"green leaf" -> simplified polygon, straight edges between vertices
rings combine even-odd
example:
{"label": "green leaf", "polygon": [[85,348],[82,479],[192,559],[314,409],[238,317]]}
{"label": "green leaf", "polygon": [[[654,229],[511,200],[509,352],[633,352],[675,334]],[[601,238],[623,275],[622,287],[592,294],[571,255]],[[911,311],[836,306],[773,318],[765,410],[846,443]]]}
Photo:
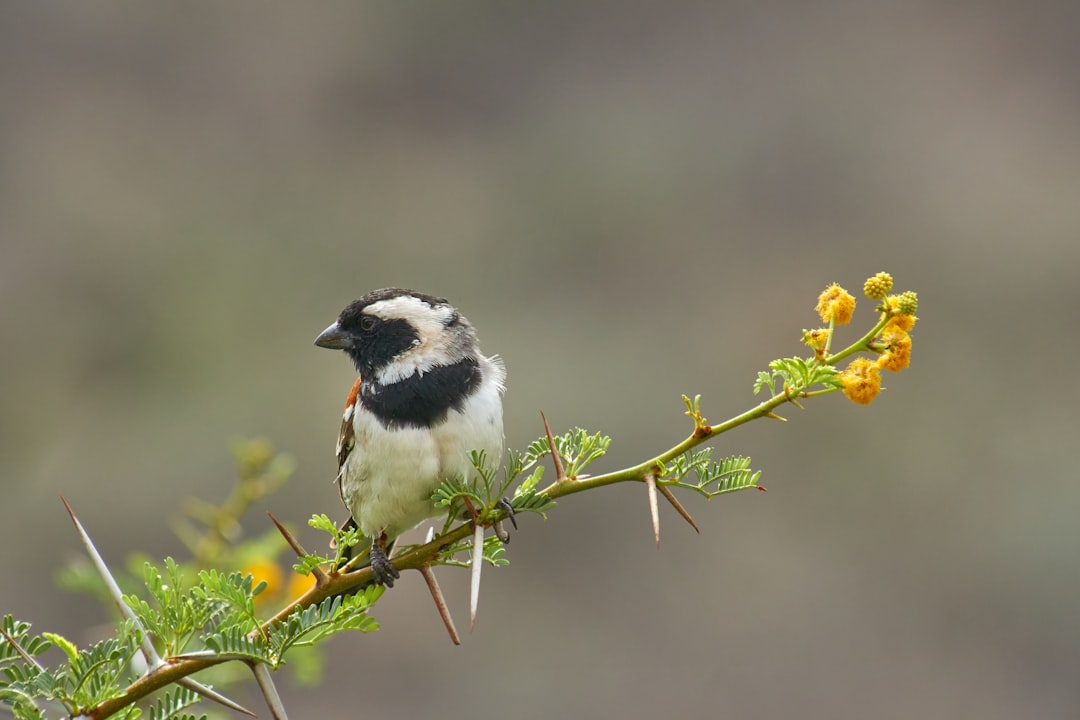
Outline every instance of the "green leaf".
{"label": "green leaf", "polygon": [[[692,450],[669,461],[664,469],[666,476],[658,481],[662,484],[675,486],[693,490],[708,498],[723,494],[757,487],[761,473],[750,469],[750,457],[732,456],[712,461],[712,447],[699,450]],[[692,473],[695,479],[688,479]]]}
{"label": "green leaf", "polygon": [[70,662],[74,662],[78,654],[78,649],[74,643],[58,634],[46,632],[41,636],[49,641],[54,645],[60,648],[67,656]]}
{"label": "green leaf", "polygon": [[329,533],[332,535],[336,534],[337,530],[337,524],[330,519],[326,514],[316,514],[311,517],[308,522],[309,526],[317,530],[321,530]]}
{"label": "green leaf", "polygon": [[[183,687],[176,687],[165,692],[149,709],[148,716],[150,720],[170,720],[183,710],[200,702],[200,696],[193,691]],[[183,717],[193,717],[187,715]]]}
{"label": "green leaf", "polygon": [[[837,370],[834,366],[823,363],[815,358],[792,357],[774,360],[769,363],[770,373],[759,372],[754,385],[754,394],[758,394],[764,387],[768,387],[773,396],[782,391],[804,392],[819,384],[827,388],[836,388],[840,386]],[[783,380],[782,387],[778,390],[776,380]]]}
{"label": "green leaf", "polygon": [[570,477],[576,477],[592,462],[605,454],[611,442],[611,438],[597,433],[591,435],[585,430],[581,428],[574,428],[563,435],[554,438],[555,446],[563,461],[566,475]]}

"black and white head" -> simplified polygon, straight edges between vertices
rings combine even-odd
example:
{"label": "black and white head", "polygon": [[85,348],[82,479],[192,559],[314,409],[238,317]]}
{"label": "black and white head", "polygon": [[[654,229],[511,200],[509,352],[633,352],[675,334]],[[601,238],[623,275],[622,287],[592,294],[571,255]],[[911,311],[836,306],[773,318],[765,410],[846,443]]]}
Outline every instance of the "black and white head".
{"label": "black and white head", "polygon": [[467,398],[477,391],[482,383],[494,383],[501,391],[503,375],[502,365],[481,355],[475,331],[469,321],[444,299],[402,288],[387,288],[371,292],[349,304],[340,314],[337,320],[317,337],[315,344],[320,347],[343,350],[350,358],[361,376],[361,403],[387,425],[426,427],[441,421],[451,409],[460,410]]}

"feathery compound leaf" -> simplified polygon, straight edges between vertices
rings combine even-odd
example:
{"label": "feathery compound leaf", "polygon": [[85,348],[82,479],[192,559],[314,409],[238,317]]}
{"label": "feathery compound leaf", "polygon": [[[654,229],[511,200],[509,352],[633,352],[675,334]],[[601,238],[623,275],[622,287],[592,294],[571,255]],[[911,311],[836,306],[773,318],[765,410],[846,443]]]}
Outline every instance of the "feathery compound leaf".
{"label": "feathery compound leaf", "polygon": [[611,438],[597,433],[591,435],[585,430],[581,428],[574,428],[563,435],[554,438],[555,446],[564,462],[566,475],[570,477],[580,475],[582,470],[595,460],[605,454],[611,442]]}
{"label": "feathery compound leaf", "polygon": [[[192,690],[182,687],[176,687],[159,698],[154,705],[150,706],[148,716],[150,720],[173,720],[179,712],[198,703],[200,699],[199,695]],[[183,717],[193,717],[188,714]]]}
{"label": "feathery compound leaf", "polygon": [[0,626],[17,646],[13,646],[6,638],[0,638],[0,667],[9,662],[14,662],[22,660],[22,655],[17,651],[20,649],[31,657],[36,657],[52,647],[52,641],[47,636],[28,636],[32,624],[22,621],[16,621],[11,614],[5,614],[0,622]]}
{"label": "feathery compound leaf", "polygon": [[381,595],[384,590],[383,586],[370,586],[362,591],[347,597],[337,596],[325,599],[322,603],[294,611],[284,622],[272,624],[269,628],[270,642],[279,658],[291,647],[312,645],[322,638],[343,630],[354,630],[362,632],[371,632],[378,629],[378,623],[367,614],[367,610]]}
{"label": "feathery compound leaf", "polygon": [[444,480],[436,490],[432,497],[436,507],[444,509],[450,509],[454,504],[462,498],[467,497],[474,501],[478,505],[483,505],[485,504],[481,498],[459,478],[459,479]]}
{"label": "feathery compound leaf", "polygon": [[234,625],[217,632],[206,635],[202,638],[204,645],[210,650],[216,653],[225,654],[258,662],[265,662],[276,668],[277,659],[260,633],[253,633],[245,628]]}
{"label": "feathery compound leaf", "polygon": [[773,375],[764,371],[759,371],[757,374],[757,378],[753,386],[753,394],[755,395],[759,394],[764,387],[768,387],[771,395],[776,393],[776,389]]}
{"label": "feathery compound leaf", "polygon": [[[739,456],[727,457],[717,461],[712,460],[712,448],[705,448],[701,450],[693,450],[671,460],[662,470],[666,477],[658,481],[662,484],[675,486],[693,490],[708,498],[718,495],[756,487],[761,473],[750,469],[751,458]],[[693,473],[694,479],[687,479]]]}
{"label": "feathery compound leaf", "polygon": [[767,386],[772,394],[777,394],[776,379],[783,379],[783,391],[793,390],[801,393],[816,385],[823,385],[828,388],[837,388],[841,386],[836,368],[812,358],[791,357],[774,360],[769,363],[771,373],[759,372],[753,387],[756,395]]}
{"label": "feathery compound leaf", "polygon": [[110,638],[82,650],[70,665],[70,680],[74,686],[69,699],[78,707],[90,707],[115,696],[128,684],[130,662],[139,650],[141,635],[129,620],[119,623],[116,638]]}
{"label": "feathery compound leaf", "polygon": [[317,530],[321,530],[329,533],[333,536],[337,531],[337,524],[330,519],[326,514],[316,514],[311,517],[308,522],[309,526]]}
{"label": "feathery compound leaf", "polygon": [[43,720],[45,716],[34,704],[33,696],[22,691],[0,685],[0,706],[9,709],[17,720]]}
{"label": "feathery compound leaf", "polygon": [[[444,549],[437,564],[453,567],[470,568],[472,564],[473,538],[469,537]],[[506,546],[495,535],[485,537],[482,552],[484,561],[495,567],[509,565],[509,560],[505,558]]]}
{"label": "feathery compound leaf", "polygon": [[545,435],[529,444],[524,452],[520,454],[522,469],[526,469],[536,462],[550,453],[550,448]]}
{"label": "feathery compound leaf", "polygon": [[546,519],[545,513],[556,505],[555,501],[545,494],[537,492],[536,488],[543,475],[544,467],[537,467],[534,471],[515,491],[511,504],[516,512],[531,512],[539,514]]}

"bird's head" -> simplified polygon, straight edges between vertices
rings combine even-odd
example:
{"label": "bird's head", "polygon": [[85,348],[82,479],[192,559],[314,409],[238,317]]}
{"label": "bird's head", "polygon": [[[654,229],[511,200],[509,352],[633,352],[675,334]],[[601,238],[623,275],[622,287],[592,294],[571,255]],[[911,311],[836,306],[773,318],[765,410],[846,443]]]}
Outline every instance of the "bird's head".
{"label": "bird's head", "polygon": [[434,367],[451,365],[465,358],[475,358],[478,352],[476,334],[468,320],[444,299],[402,288],[386,288],[368,293],[348,305],[334,322],[316,338],[315,345],[325,348],[342,350],[350,357],[363,378],[386,385],[429,370]]}

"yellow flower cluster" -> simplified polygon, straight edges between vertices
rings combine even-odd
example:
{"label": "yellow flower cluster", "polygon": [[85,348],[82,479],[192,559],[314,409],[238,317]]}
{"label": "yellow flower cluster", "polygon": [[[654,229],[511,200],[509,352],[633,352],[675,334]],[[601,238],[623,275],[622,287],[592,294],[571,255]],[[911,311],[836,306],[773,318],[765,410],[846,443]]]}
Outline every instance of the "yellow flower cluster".
{"label": "yellow flower cluster", "polygon": [[881,336],[881,343],[887,346],[877,360],[877,367],[894,372],[898,372],[907,367],[910,363],[912,341],[910,336],[906,331],[899,327],[887,325]]}
{"label": "yellow flower cluster", "polygon": [[839,374],[844,394],[853,402],[867,406],[879,394],[881,387],[880,371],[876,364],[868,359],[859,356],[853,360],[844,371]]}
{"label": "yellow flower cluster", "polygon": [[264,581],[268,584],[263,592],[254,598],[257,604],[262,605],[269,601],[278,602],[282,600],[291,600],[297,598],[310,589],[314,582],[313,577],[290,571],[287,584],[285,580],[285,574],[281,567],[274,561],[263,558],[259,558],[247,563],[240,572],[253,576],[253,587]]}
{"label": "yellow flower cluster", "polygon": [[803,330],[803,343],[812,348],[819,359],[823,359],[828,342],[829,336],[829,330],[825,327],[812,330]]}
{"label": "yellow flower cluster", "polygon": [[[855,358],[839,375],[844,394],[854,402],[865,405],[870,403],[881,391],[881,370],[898,372],[910,366],[912,342],[910,334],[917,320],[915,315],[918,305],[917,293],[909,291],[896,295],[888,295],[893,286],[893,278],[888,273],[880,272],[866,280],[863,289],[868,298],[881,301],[878,309],[883,312],[881,331],[862,348],[878,353],[876,361],[861,357]],[[820,295],[816,309],[824,321],[843,325],[851,319],[856,300],[834,282]],[[803,342],[815,349],[815,354],[820,358],[827,353],[830,330],[804,331]]]}
{"label": "yellow flower cluster", "polygon": [[891,290],[893,285],[893,280],[890,274],[884,272],[880,272],[865,281],[864,286],[864,292],[869,299],[879,300],[883,300]]}
{"label": "yellow flower cluster", "polygon": [[852,319],[856,303],[855,298],[837,283],[832,283],[820,295],[815,309],[819,314],[823,322],[833,322],[838,325],[848,324]]}

